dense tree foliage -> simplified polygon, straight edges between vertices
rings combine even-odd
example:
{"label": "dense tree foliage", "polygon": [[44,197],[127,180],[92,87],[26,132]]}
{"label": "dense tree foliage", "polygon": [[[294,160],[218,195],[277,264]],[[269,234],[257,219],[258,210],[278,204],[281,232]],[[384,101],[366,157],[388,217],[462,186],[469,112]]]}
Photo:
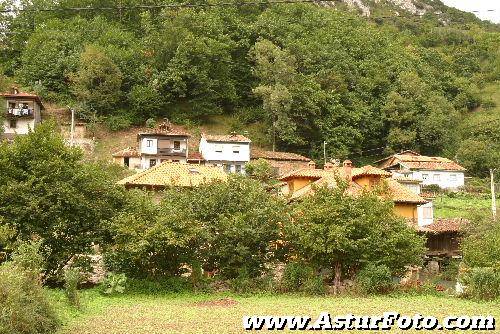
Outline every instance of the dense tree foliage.
{"label": "dense tree foliage", "polygon": [[275,242],[279,240],[280,224],[287,220],[284,201],[266,192],[259,182],[241,177],[231,177],[227,182],[207,184],[195,189],[170,189],[163,192],[161,202],[157,204],[140,192],[130,198],[125,210],[111,221],[109,228],[112,238],[112,251],[107,260],[112,269],[125,272],[132,276],[159,277],[179,274],[183,263],[194,268],[201,266],[210,273],[214,271],[224,278],[235,278],[241,275],[257,277],[265,271],[265,265],[271,263],[277,255]]}
{"label": "dense tree foliage", "polygon": [[407,265],[419,264],[422,260],[424,249],[424,240],[400,218],[393,213],[393,203],[381,200],[376,193],[367,192],[357,196],[353,196],[346,193],[346,185],[338,179],[339,186],[332,189],[324,187],[318,188],[313,196],[306,197],[294,207],[293,218],[285,228],[287,241],[300,257],[320,268],[329,268],[334,270],[335,277],[334,282],[336,286],[340,285],[342,273],[351,274],[369,264],[385,265],[394,273],[402,273]]}
{"label": "dense tree foliage", "polygon": [[[427,154],[454,156],[459,148],[468,161],[473,161],[466,152],[475,142],[458,145],[461,138],[456,126],[483,102],[479,92],[484,85],[498,80],[500,75],[499,28],[436,2],[431,3],[441,14],[430,11],[421,18],[406,16],[404,10],[400,16],[376,18],[393,12],[382,3],[374,5],[372,18],[368,19],[353,14],[309,4],[218,6],[191,8],[171,8],[80,11],[64,10],[69,7],[116,6],[116,1],[76,0],[32,0],[20,2],[29,9],[58,7],[58,11],[26,11],[14,16],[3,15],[3,24],[10,33],[5,35],[1,58],[5,73],[16,76],[21,83],[38,91],[46,98],[78,104],[81,111],[91,110],[99,115],[127,117],[131,122],[142,123],[149,117],[160,117],[201,119],[205,116],[221,113],[236,114],[243,120],[264,123],[268,130],[268,142],[282,148],[322,157],[322,143],[326,142],[328,157],[360,156],[368,150],[374,155],[406,149],[415,149]],[[141,0],[120,1],[121,6],[143,5]],[[152,0],[146,4],[158,4],[163,2]],[[480,164],[473,171],[485,168]]]}
{"label": "dense tree foliage", "polygon": [[0,222],[14,232],[9,234],[9,240],[29,240],[40,237],[43,241],[43,250],[47,262],[46,267],[48,276],[57,275],[69,259],[75,254],[88,252],[92,243],[99,243],[103,230],[101,222],[115,215],[123,200],[123,191],[113,183],[117,181],[101,166],[82,162],[82,153],[79,149],[69,148],[55,132],[51,123],[45,123],[26,136],[17,137],[13,144],[9,145],[5,143],[0,144],[0,218]]}

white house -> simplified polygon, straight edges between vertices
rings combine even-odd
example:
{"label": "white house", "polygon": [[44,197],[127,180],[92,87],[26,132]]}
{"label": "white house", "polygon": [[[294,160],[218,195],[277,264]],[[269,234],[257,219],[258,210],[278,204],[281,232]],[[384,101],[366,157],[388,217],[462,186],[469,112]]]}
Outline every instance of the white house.
{"label": "white house", "polygon": [[13,88],[9,93],[1,93],[0,98],[4,99],[5,103],[3,127],[3,134],[7,139],[11,139],[16,135],[27,135],[30,130],[34,130],[37,125],[41,122],[41,111],[44,107],[38,95],[22,92],[20,92],[17,88]]}
{"label": "white house", "polygon": [[206,163],[218,166],[223,166],[227,173],[245,173],[245,164],[250,161],[250,146],[251,140],[244,136],[233,133],[229,135],[209,135],[203,134],[200,141],[199,150]]}
{"label": "white house", "polygon": [[441,157],[434,157],[424,156],[412,151],[405,151],[374,162],[378,167],[391,172],[398,176],[402,176],[416,180],[422,181],[422,185],[437,185],[444,189],[455,189],[464,186],[464,175],[465,169],[457,163],[449,159]]}

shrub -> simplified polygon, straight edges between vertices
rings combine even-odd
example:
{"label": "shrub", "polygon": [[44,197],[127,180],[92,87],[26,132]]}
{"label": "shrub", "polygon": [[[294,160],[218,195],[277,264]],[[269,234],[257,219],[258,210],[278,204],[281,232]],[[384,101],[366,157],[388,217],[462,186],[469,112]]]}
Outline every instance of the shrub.
{"label": "shrub", "polygon": [[282,291],[287,292],[296,292],[301,290],[306,282],[313,276],[313,269],[303,263],[297,262],[290,262],[285,266],[282,278],[280,283]]}
{"label": "shrub", "polygon": [[5,334],[50,334],[55,332],[58,326],[58,322],[53,308],[45,294],[40,282],[33,274],[33,272],[25,269],[13,262],[7,262],[0,266],[0,333]]}
{"label": "shrub", "polygon": [[444,264],[442,271],[441,276],[442,279],[451,281],[456,280],[458,275],[459,269],[460,261],[456,260],[449,260],[448,262]]}
{"label": "shrub", "polygon": [[114,131],[118,131],[126,129],[130,127],[132,123],[130,119],[126,116],[120,115],[116,115],[118,116],[111,116],[107,117],[105,123],[109,130]]}
{"label": "shrub", "polygon": [[468,273],[463,276],[463,281],[467,287],[466,290],[466,296],[478,299],[487,300],[491,300],[500,297],[500,268],[496,267],[479,267],[475,268],[472,268]]}
{"label": "shrub", "polygon": [[356,281],[357,285],[361,292],[369,294],[379,293],[383,293],[387,292],[391,289],[393,285],[391,272],[386,265],[378,265],[371,263],[359,271],[356,277]]}
{"label": "shrub", "polygon": [[156,126],[156,120],[154,118],[150,118],[146,120],[146,127],[151,128],[155,128]]}
{"label": "shrub", "polygon": [[109,272],[106,276],[104,280],[101,285],[101,290],[103,294],[110,295],[117,293],[124,293],[127,281],[127,277],[124,273],[118,274],[113,273]]}
{"label": "shrub", "polygon": [[325,294],[326,290],[325,285],[323,279],[323,277],[319,275],[314,275],[316,276],[309,277],[304,283],[302,289],[305,293],[315,295],[320,295]]}
{"label": "shrub", "polygon": [[65,294],[69,302],[72,306],[79,307],[80,303],[78,289],[78,284],[80,283],[81,277],[79,268],[67,268],[64,272],[64,282]]}
{"label": "shrub", "polygon": [[160,278],[155,280],[143,279],[127,279],[127,285],[126,294],[140,294],[155,295],[160,294],[175,293],[188,292],[193,290],[191,282],[188,278],[180,277],[171,277],[167,278]]}

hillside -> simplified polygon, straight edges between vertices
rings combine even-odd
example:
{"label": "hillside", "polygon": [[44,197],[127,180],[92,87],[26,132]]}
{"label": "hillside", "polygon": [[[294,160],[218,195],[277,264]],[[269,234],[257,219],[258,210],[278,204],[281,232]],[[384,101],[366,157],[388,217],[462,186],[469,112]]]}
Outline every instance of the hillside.
{"label": "hillside", "polygon": [[[97,0],[43,0],[25,4],[24,10],[14,15],[1,15],[3,29],[0,62],[4,77],[19,83],[23,89],[36,92],[49,104],[74,107],[80,119],[98,125],[96,153],[107,157],[116,147],[132,145],[134,133],[150,119],[168,119],[192,132],[250,131],[257,145],[268,147],[274,142],[277,149],[301,153],[317,159],[322,157],[325,142],[328,157],[342,159],[346,157],[365,162],[378,156],[405,149],[413,149],[429,155],[441,155],[459,159],[479,175],[484,175],[492,159],[475,156],[474,146],[498,148],[489,133],[498,134],[496,103],[483,92],[497,89],[500,77],[499,54],[500,33],[497,25],[480,21],[472,15],[444,6],[440,1],[422,0],[366,0],[326,1],[319,4],[293,3],[258,5],[251,3],[194,3],[190,8],[174,3],[166,5],[160,2],[153,8],[146,8],[139,0],[131,0],[116,13],[113,0],[106,8]],[[491,114],[485,129],[484,122],[469,122],[469,117],[479,117],[487,108]],[[473,124],[475,129],[463,129],[462,124]],[[93,10],[81,10],[82,6]]]}

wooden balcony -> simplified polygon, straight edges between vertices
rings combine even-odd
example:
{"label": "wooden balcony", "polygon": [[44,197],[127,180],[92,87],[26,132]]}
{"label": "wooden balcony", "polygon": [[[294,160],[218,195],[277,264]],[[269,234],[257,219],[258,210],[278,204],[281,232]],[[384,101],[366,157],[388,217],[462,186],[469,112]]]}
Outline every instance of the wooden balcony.
{"label": "wooden balcony", "polygon": [[166,148],[158,148],[157,153],[158,155],[175,156],[186,156],[186,149],[182,149]]}

